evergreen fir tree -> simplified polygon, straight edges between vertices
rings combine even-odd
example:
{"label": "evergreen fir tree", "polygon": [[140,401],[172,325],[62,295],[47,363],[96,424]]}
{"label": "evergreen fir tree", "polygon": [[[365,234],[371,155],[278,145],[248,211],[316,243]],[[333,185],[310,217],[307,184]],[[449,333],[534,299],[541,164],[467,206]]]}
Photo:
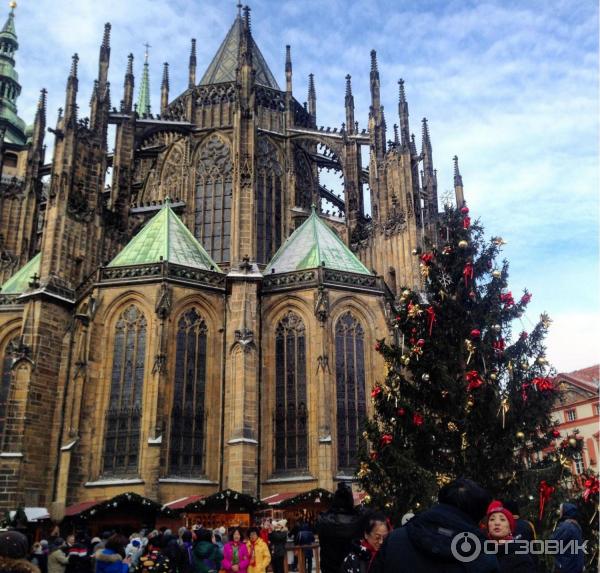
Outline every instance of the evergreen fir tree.
{"label": "evergreen fir tree", "polygon": [[558,488],[563,485],[574,453],[581,450],[581,441],[574,435],[562,440],[550,415],[559,394],[545,356],[544,339],[551,321],[545,313],[531,330],[512,336],[512,326],[523,314],[531,298],[527,291],[517,298],[508,289],[508,261],[497,262],[504,241],[497,237],[485,241],[482,227],[478,222],[471,224],[468,207],[460,209],[448,208],[441,214],[436,246],[418,254],[423,281],[423,291],[402,290],[395,320],[397,335],[393,345],[380,340],[377,345],[388,366],[387,377],[371,391],[375,415],[366,422],[365,441],[358,476],[372,503],[397,515],[431,504],[439,486],[459,476],[470,477],[498,497],[510,497],[535,503],[536,517],[545,517],[547,530],[552,527]]}

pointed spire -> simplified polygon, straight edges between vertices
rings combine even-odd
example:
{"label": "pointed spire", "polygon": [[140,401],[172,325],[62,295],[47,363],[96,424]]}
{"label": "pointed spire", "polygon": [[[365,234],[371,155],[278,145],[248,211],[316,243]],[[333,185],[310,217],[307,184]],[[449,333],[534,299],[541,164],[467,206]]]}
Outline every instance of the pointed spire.
{"label": "pointed spire", "polygon": [[348,133],[350,134],[354,133],[355,126],[354,113],[354,100],[352,92],[351,77],[348,73],[345,78],[346,82],[345,87],[345,101],[346,123]]}
{"label": "pointed spire", "polygon": [[150,96],[149,63],[149,54],[148,50],[151,46],[147,43],[145,45],[145,58],[137,105],[137,110],[140,115],[150,115],[151,111]]}
{"label": "pointed spire", "polygon": [[9,14],[5,23],[0,33],[1,36],[9,35],[13,37],[16,42],[17,37],[14,22],[15,10],[17,3],[12,0],[9,4],[10,10]]}
{"label": "pointed spire", "polygon": [[44,87],[40,92],[34,122],[32,138],[33,148],[40,148],[44,138],[46,123],[47,90]]}
{"label": "pointed spire", "polygon": [[134,86],[133,63],[134,57],[132,53],[128,54],[128,59],[124,82],[124,93],[122,105],[122,111],[125,113],[130,113],[132,110],[133,100]]}
{"label": "pointed spire", "polygon": [[455,155],[453,158],[454,166],[454,183],[455,187],[458,186],[462,187],[463,186],[462,177],[459,170],[458,159],[459,158]]}
{"label": "pointed spire", "polygon": [[79,55],[76,53],[72,56],[72,60],[70,72],[67,82],[67,87],[66,100],[64,114],[66,126],[73,126],[77,119],[77,107],[78,77],[77,78]]}
{"label": "pointed spire", "polygon": [[292,66],[291,53],[291,49],[290,45],[286,45],[286,58],[285,63],[286,85],[286,92],[290,94],[292,93]]}
{"label": "pointed spire", "polygon": [[408,105],[406,99],[404,85],[404,81],[401,77],[398,82],[399,86],[399,100],[398,109],[400,124],[400,136],[403,149],[408,149],[410,145],[410,137],[409,118]]}
{"label": "pointed spire", "polygon": [[314,74],[310,72],[309,76],[308,99],[308,108],[309,114],[313,121],[313,125],[316,125],[316,93],[314,81]]}
{"label": "pointed spire", "polygon": [[400,141],[399,138],[398,125],[396,124],[393,125],[394,137],[394,143],[396,147],[399,146]]}
{"label": "pointed spire", "polygon": [[252,66],[253,60],[253,42],[251,30],[251,24],[250,9],[248,6],[244,6],[243,11],[242,25],[240,31],[239,58],[240,64],[244,64]]}
{"label": "pointed spire", "polygon": [[110,40],[111,24],[107,22],[104,27],[104,31],[102,43],[100,48],[99,61],[99,69],[98,80],[102,87],[103,88],[107,81],[110,56]]}
{"label": "pointed spire", "polygon": [[371,50],[371,63],[370,80],[371,102],[372,107],[376,110],[380,108],[380,80],[377,61],[377,54],[375,50]]}
{"label": "pointed spire", "polygon": [[196,69],[197,65],[196,54],[196,39],[192,37],[191,42],[191,47],[189,61],[189,66],[188,87],[191,88],[195,87],[196,83]]}
{"label": "pointed spire", "polygon": [[169,65],[166,61],[163,65],[163,73],[161,85],[161,114],[165,114],[167,110],[168,105],[169,93]]}
{"label": "pointed spire", "polygon": [[418,155],[417,154],[417,151],[415,134],[413,133],[411,134],[410,145],[411,155],[414,156]]}
{"label": "pointed spire", "polygon": [[423,117],[422,122],[422,154],[424,158],[431,155],[431,145],[428,126],[427,119]]}

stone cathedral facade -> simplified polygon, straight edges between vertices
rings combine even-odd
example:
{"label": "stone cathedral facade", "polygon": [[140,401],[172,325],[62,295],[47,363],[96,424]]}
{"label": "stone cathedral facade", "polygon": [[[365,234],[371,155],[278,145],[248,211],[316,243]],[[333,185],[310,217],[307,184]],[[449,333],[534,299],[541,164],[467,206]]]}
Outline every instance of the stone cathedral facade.
{"label": "stone cathedral facade", "polygon": [[[434,237],[438,209],[437,185],[427,124],[423,123],[421,153],[410,133],[404,86],[400,81],[398,123],[388,141],[375,51],[371,53],[371,104],[365,129],[358,127],[349,75],[339,104],[345,106],[345,123],[335,128],[318,127],[316,85],[311,75],[306,105],[294,97],[290,47],[285,54],[285,85],[281,89],[252,36],[249,9],[240,10],[224,40],[198,80],[194,39],[189,57],[189,88],[174,97],[169,91],[169,68],[164,64],[159,113],[151,114],[147,57],[139,86],[134,87],[133,56],[128,56],[122,90],[108,84],[111,25],[105,26],[88,117],[82,117],[78,100],[78,56],[73,56],[63,107],[54,126],[46,127],[46,92],[42,90],[32,127],[18,118],[16,102],[21,89],[15,67],[18,48],[14,5],[0,34],[0,128],[1,132],[0,245],[0,504],[4,509],[24,505],[60,508],[73,503],[133,491],[162,503],[191,494],[207,494],[227,488],[259,496],[317,488],[334,489],[337,480],[353,477],[372,385],[385,375],[383,360],[374,349],[377,339],[390,336],[395,295],[402,285],[417,286],[420,280],[418,260],[413,254],[427,235]],[[341,174],[343,193],[337,194],[319,182],[323,168]],[[46,157],[44,140],[53,137],[53,157]],[[462,197],[462,185],[456,165],[456,198]],[[370,196],[371,216],[364,214],[366,196]],[[109,125],[114,125],[115,141],[108,141]]]}

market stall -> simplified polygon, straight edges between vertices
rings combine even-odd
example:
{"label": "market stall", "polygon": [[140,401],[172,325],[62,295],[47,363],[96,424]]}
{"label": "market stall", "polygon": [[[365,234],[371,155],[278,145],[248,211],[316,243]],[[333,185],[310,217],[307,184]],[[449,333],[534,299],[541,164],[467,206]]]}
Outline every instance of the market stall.
{"label": "market stall", "polygon": [[283,494],[281,499],[274,508],[282,512],[282,517],[288,520],[287,526],[290,530],[301,523],[307,523],[313,528],[319,514],[329,509],[334,494],[322,488],[316,488],[306,492],[302,492],[294,495],[287,494]]}

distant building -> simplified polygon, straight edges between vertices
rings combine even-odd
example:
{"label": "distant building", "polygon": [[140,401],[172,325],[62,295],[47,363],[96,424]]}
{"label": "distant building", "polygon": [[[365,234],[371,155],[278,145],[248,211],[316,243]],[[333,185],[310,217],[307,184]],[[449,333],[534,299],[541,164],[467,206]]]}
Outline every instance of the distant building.
{"label": "distant building", "polygon": [[562,373],[557,375],[556,380],[562,391],[562,399],[553,410],[553,419],[559,423],[559,429],[562,439],[572,435],[574,431],[578,430],[577,438],[583,440],[583,451],[580,457],[574,460],[572,471],[574,475],[579,475],[588,469],[598,472],[600,447],[600,430],[599,426],[600,414],[599,389],[600,379],[599,375],[600,365],[597,365],[569,373]]}

